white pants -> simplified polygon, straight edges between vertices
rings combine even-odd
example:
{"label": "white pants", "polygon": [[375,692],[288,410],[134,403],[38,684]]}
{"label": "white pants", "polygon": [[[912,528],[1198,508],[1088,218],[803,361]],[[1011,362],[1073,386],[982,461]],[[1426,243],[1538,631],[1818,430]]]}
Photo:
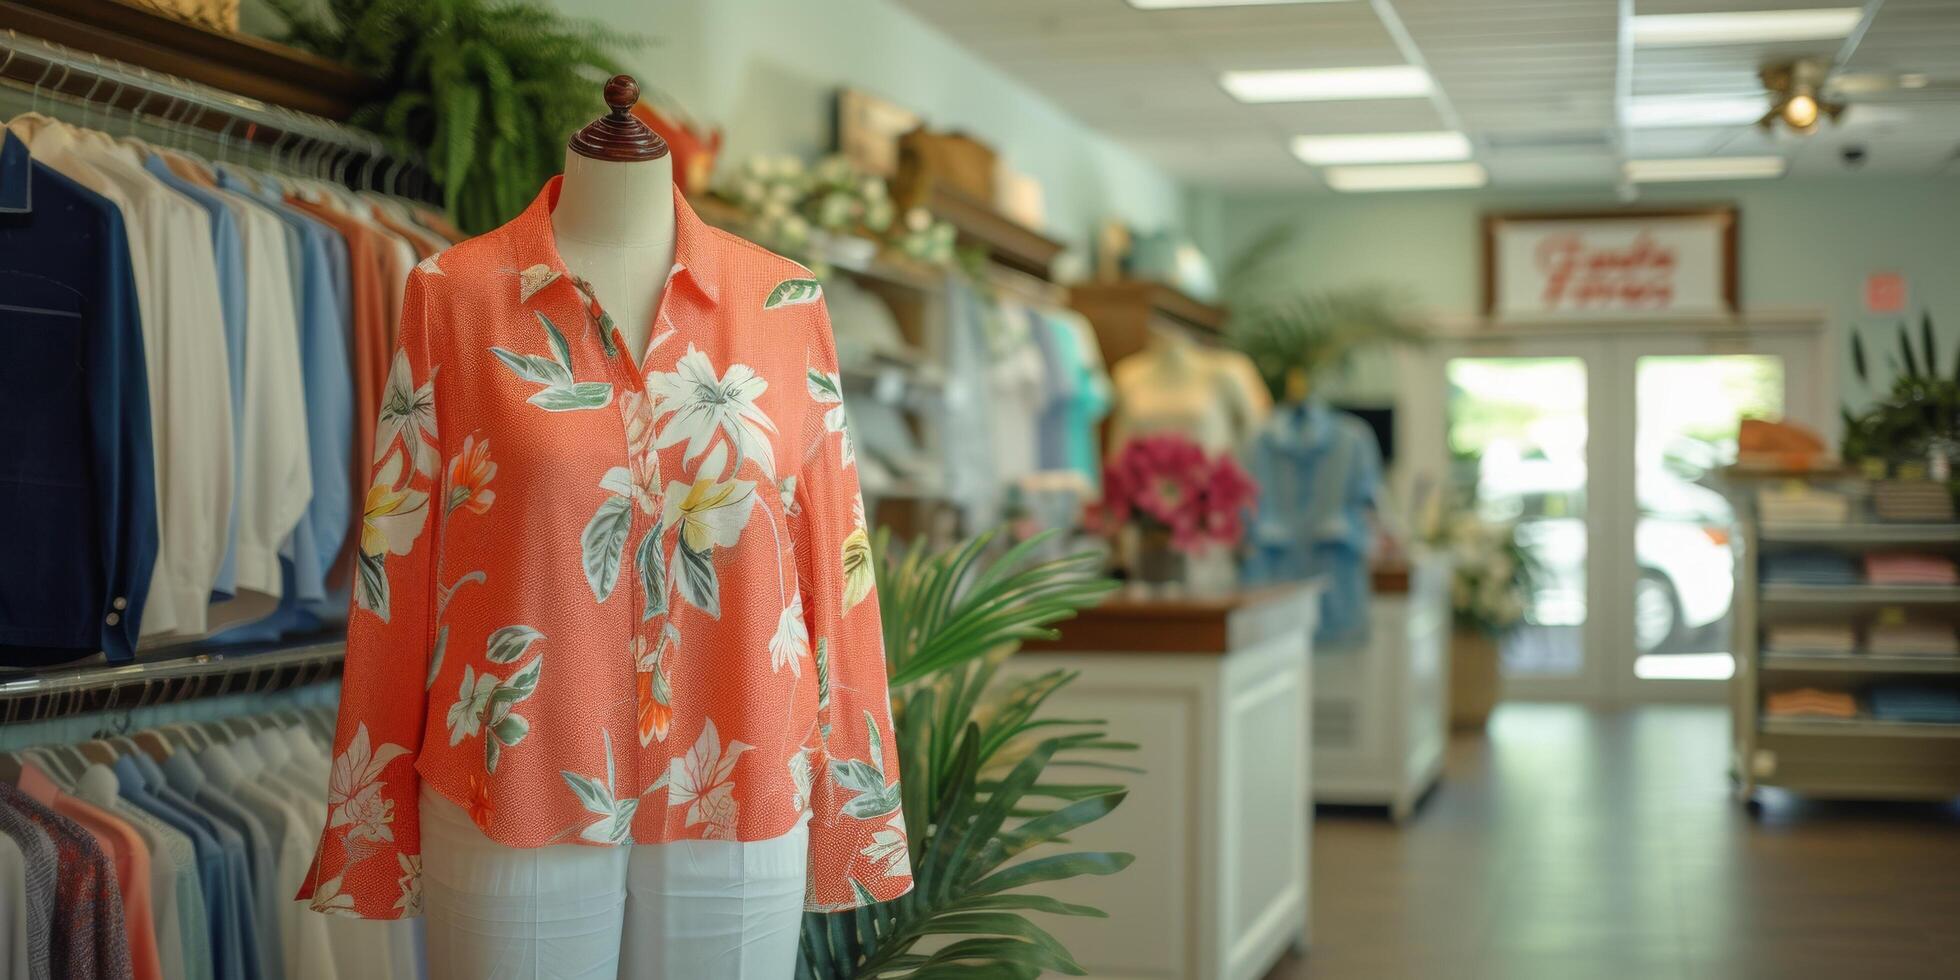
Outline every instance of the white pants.
{"label": "white pants", "polygon": [[780,838],[763,842],[685,841],[633,847],[598,847],[570,844],[527,849],[508,848],[486,839],[463,810],[425,788],[421,795],[422,884],[430,980],[786,980],[794,975],[805,893],[808,823]]}

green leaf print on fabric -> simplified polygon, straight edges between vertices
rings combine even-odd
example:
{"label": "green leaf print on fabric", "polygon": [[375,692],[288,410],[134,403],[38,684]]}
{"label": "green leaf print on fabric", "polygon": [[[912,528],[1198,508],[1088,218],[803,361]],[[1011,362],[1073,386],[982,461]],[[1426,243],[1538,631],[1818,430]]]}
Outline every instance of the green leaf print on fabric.
{"label": "green leaf print on fabric", "polygon": [[486,658],[493,663],[515,663],[535,641],[544,637],[540,631],[527,625],[512,625],[498,629],[489,636],[486,646]]}
{"label": "green leaf print on fabric", "polygon": [[639,571],[644,600],[643,621],[668,612],[667,576],[659,545],[665,528],[657,523],[641,540],[636,552],[636,561]]}
{"label": "green leaf print on fabric", "polygon": [[792,278],[781,282],[771,290],[764,303],[764,310],[811,303],[817,301],[822,295],[821,284],[819,280],[808,278]]}
{"label": "green leaf print on fabric", "polygon": [[559,412],[602,408],[611,403],[613,392],[612,384],[603,382],[578,382],[574,380],[571,352],[562,331],[542,312],[532,311],[546,334],[552,357],[545,357],[519,353],[493,346],[489,350],[522,381],[543,385],[543,389],[526,400],[530,403],[548,411]]}
{"label": "green leaf print on fabric", "polygon": [[596,601],[603,603],[610,597],[617,583],[631,522],[631,498],[614,494],[601,503],[581,535],[583,569]]}

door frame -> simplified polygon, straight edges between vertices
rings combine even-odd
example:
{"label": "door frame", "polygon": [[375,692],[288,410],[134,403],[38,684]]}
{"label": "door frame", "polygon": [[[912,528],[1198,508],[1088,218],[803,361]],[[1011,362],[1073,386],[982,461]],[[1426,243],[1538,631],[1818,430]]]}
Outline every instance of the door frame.
{"label": "door frame", "polygon": [[1637,358],[1646,355],[1771,354],[1785,358],[1785,419],[1810,427],[1833,445],[1839,436],[1837,359],[1829,357],[1838,336],[1821,313],[1803,311],[1735,317],[1499,324],[1478,320],[1460,322],[1427,346],[1398,353],[1398,375],[1416,382],[1402,387],[1397,414],[1397,440],[1407,448],[1392,487],[1404,501],[1421,486],[1442,486],[1448,472],[1446,364],[1458,357],[1577,357],[1587,371],[1587,620],[1581,632],[1584,654],[1581,672],[1570,678],[1504,678],[1504,696],[1514,699],[1610,703],[1722,699],[1728,685],[1722,681],[1648,680],[1635,677],[1631,640],[1632,589],[1638,568],[1613,558],[1632,554],[1636,518],[1633,496],[1633,456]]}

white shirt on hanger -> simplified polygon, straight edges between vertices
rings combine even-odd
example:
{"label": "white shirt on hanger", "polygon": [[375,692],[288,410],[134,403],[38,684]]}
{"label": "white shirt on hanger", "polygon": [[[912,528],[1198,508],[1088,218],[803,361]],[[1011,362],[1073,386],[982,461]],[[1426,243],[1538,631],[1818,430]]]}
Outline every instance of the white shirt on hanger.
{"label": "white shirt on hanger", "polygon": [[238,471],[238,507],[236,537],[237,598],[212,606],[213,629],[259,618],[271,609],[252,594],[277,600],[283,589],[278,551],[299,521],[312,495],[299,334],[284,224],[263,205],[244,196],[221,189],[215,192],[233,206],[240,221],[241,249],[246,261],[246,344],[244,404],[248,406]]}

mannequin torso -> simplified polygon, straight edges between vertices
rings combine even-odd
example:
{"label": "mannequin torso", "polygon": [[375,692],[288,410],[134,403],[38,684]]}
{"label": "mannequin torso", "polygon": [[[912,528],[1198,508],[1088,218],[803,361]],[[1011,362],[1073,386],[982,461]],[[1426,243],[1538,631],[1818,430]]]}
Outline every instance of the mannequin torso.
{"label": "mannequin torso", "polygon": [[675,252],[672,155],[627,162],[597,160],[568,150],[562,185],[552,221],[558,252],[573,274],[587,281],[619,329],[636,364],[642,359]]}

